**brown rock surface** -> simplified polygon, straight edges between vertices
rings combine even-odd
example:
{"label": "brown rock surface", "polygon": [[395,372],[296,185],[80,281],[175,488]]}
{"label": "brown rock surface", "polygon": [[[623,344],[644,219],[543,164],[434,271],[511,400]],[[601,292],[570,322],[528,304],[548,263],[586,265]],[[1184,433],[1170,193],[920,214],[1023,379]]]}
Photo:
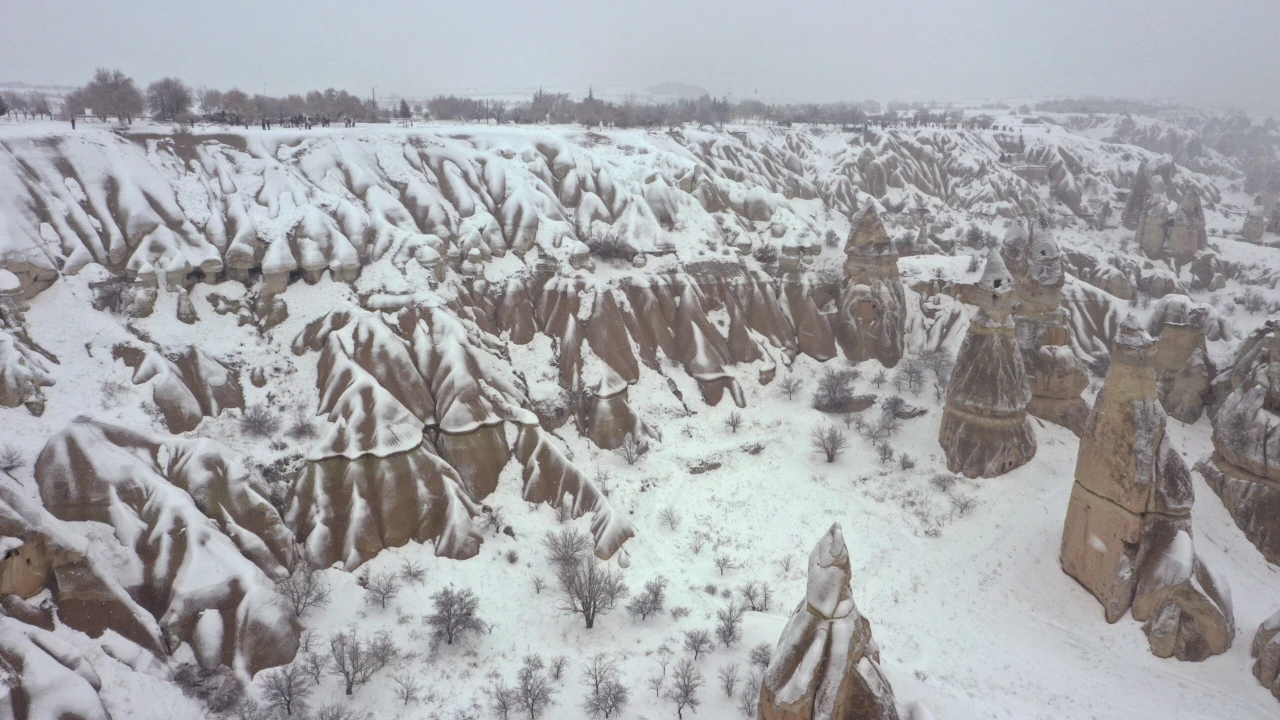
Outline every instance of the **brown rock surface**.
{"label": "brown rock surface", "polygon": [[847,358],[853,363],[874,358],[887,367],[894,367],[902,357],[906,320],[905,293],[899,278],[897,251],[874,208],[868,208],[855,220],[845,247],[844,279],[840,290],[837,338]]}
{"label": "brown rock surface", "polygon": [[860,720],[899,720],[892,689],[879,667],[879,649],[872,637],[870,624],[858,611],[852,594],[850,561],[840,527],[836,522],[816,545],[809,558],[806,596],[795,609],[782,635],[761,683],[760,720],[814,720],[820,718],[856,718]]}

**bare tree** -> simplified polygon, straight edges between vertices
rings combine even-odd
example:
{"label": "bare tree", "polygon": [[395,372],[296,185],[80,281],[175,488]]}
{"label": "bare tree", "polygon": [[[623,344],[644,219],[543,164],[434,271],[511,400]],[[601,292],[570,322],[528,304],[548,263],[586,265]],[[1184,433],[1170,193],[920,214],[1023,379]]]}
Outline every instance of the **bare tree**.
{"label": "bare tree", "polygon": [[812,406],[816,409],[826,412],[841,412],[848,407],[853,398],[852,391],[852,382],[857,376],[857,371],[851,370],[840,371],[827,367],[819,378],[818,387],[814,394]]}
{"label": "bare tree", "polygon": [[226,716],[227,720],[272,720],[272,714],[269,708],[263,707],[251,698],[247,697],[242,697],[235,704]]}
{"label": "bare tree", "polygon": [[788,400],[794,399],[795,394],[800,390],[803,384],[800,379],[793,375],[788,375],[779,382],[779,388]]}
{"label": "bare tree", "polygon": [[627,588],[620,573],[591,557],[561,568],[559,577],[562,589],[561,610],[567,614],[578,614],[583,616],[587,629],[591,629],[597,616],[612,611],[616,603],[627,595]]}
{"label": "bare tree", "polygon": [[811,447],[824,455],[828,463],[834,462],[849,446],[848,437],[834,425],[829,425],[825,427],[815,427],[811,432]]}
{"label": "bare tree", "polygon": [[705,683],[704,677],[690,659],[686,657],[681,660],[675,668],[672,677],[672,684],[665,696],[676,705],[678,718],[683,718],[682,711],[686,708],[696,711],[700,701],[697,695],[698,691]]}
{"label": "bare tree", "polygon": [[517,708],[517,696],[516,691],[506,686],[503,681],[499,680],[485,690],[485,694],[488,699],[491,713],[500,720],[509,720],[510,713]]}
{"label": "bare tree", "polygon": [[710,633],[706,630],[688,630],[684,632],[684,641],[683,646],[686,651],[693,654],[694,659],[697,660],[701,655],[710,651],[712,647]]}
{"label": "bare tree", "polygon": [[882,442],[876,445],[876,449],[879,461],[883,464],[889,462],[891,462],[895,455],[895,452],[892,447],[888,442]]}
{"label": "bare tree", "polygon": [[335,633],[330,639],[330,657],[331,673],[343,677],[346,695],[351,695],[355,686],[364,684],[396,658],[398,651],[389,633],[380,633],[369,639],[361,637],[353,629]]}
{"label": "bare tree", "polygon": [[331,593],[322,572],[303,561],[290,576],[277,582],[277,590],[289,603],[299,618],[303,617],[309,610],[326,606],[330,601]]}
{"label": "bare tree", "polygon": [[717,621],[716,634],[718,639],[725,648],[730,648],[742,639],[742,624],[744,613],[744,609],[735,602],[731,602],[727,607],[717,611]]}
{"label": "bare tree", "polygon": [[190,89],[179,79],[175,77],[167,77],[150,84],[147,89],[147,104],[155,120],[171,121],[189,112],[193,99]]}
{"label": "bare tree", "polygon": [[878,390],[888,380],[887,373],[884,369],[880,369],[872,379],[872,382]]}
{"label": "bare tree", "polygon": [[540,576],[535,576],[532,581],[535,590],[535,594],[540,594],[542,590],[546,588],[546,582],[544,578]]}
{"label": "bare tree", "polygon": [[666,577],[659,576],[646,582],[643,591],[632,600],[626,607],[627,611],[633,618],[637,617],[641,620],[645,620],[648,616],[662,613],[665,606],[665,591],[668,585]]}
{"label": "bare tree", "polygon": [[301,663],[293,663],[263,673],[258,676],[263,685],[263,697],[270,707],[281,710],[290,717],[294,710],[303,711],[306,698],[312,693],[313,687],[306,682],[308,674],[307,670]]}
{"label": "bare tree", "polygon": [[743,600],[745,608],[754,612],[767,612],[771,609],[772,593],[770,585],[764,582],[751,581],[739,588],[739,593]]}
{"label": "bare tree", "polygon": [[144,107],[144,99],[133,80],[120,71],[98,68],[90,82],[79,90],[79,97],[83,98],[84,103],[99,118],[115,117],[119,122],[129,122],[142,114]]}
{"label": "bare tree", "polygon": [[589,537],[585,534],[573,528],[566,528],[556,532],[549,531],[544,535],[543,544],[549,553],[553,564],[561,568],[578,564],[587,555],[591,545]]}
{"label": "bare tree", "polygon": [[552,658],[548,667],[549,674],[552,680],[559,683],[563,678],[564,672],[568,664],[568,660],[567,656],[560,655]]}
{"label": "bare tree", "polygon": [[680,516],[672,507],[666,507],[659,512],[658,518],[660,523],[667,526],[669,530],[673,532],[678,529],[680,522]]}
{"label": "bare tree", "polygon": [[739,679],[739,665],[731,663],[725,665],[720,668],[717,674],[722,689],[726,697],[732,698]]}
{"label": "bare tree", "polygon": [[715,556],[713,562],[719,571],[721,576],[723,576],[726,570],[731,570],[737,568],[736,563],[727,555],[722,553]]}
{"label": "bare tree", "polygon": [[395,572],[387,571],[370,574],[366,587],[366,602],[372,603],[376,602],[380,608],[385,609],[387,603],[398,595],[401,587]]}
{"label": "bare tree", "polygon": [[335,703],[323,706],[316,714],[314,720],[359,720],[357,712],[347,705]]}
{"label": "bare tree", "polygon": [[421,687],[419,679],[414,675],[407,673],[393,675],[394,690],[397,698],[401,700],[403,704],[407,706],[411,702],[416,702],[419,698],[421,691]]}
{"label": "bare tree", "polygon": [[749,654],[749,661],[752,666],[760,668],[762,670],[766,669],[772,661],[772,647],[767,643],[760,643],[753,647]]}
{"label": "bare tree", "polygon": [[584,668],[582,678],[584,683],[588,688],[588,693],[583,706],[591,718],[609,718],[616,713],[620,713],[629,700],[629,691],[620,681],[620,673],[616,662],[602,654],[596,654]]}
{"label": "bare tree", "polygon": [[426,577],[425,568],[418,562],[409,558],[402,558],[398,574],[401,581],[407,584],[416,585],[420,585],[424,583]]}
{"label": "bare tree", "polygon": [[320,683],[324,675],[328,673],[330,665],[330,659],[328,655],[321,653],[316,653],[308,652],[303,655],[302,665],[308,676],[312,678],[317,685]]}
{"label": "bare tree", "polygon": [[537,656],[527,656],[523,665],[518,674],[518,682],[515,688],[516,704],[520,709],[528,714],[529,720],[537,720],[551,703],[555,690],[542,668],[540,659],[535,660]]}
{"label": "bare tree", "polygon": [[734,411],[727,416],[724,421],[725,425],[734,433],[740,428],[743,423],[743,417],[740,412]]}
{"label": "bare tree", "polygon": [[479,599],[471,589],[456,591],[450,586],[433,595],[432,600],[434,612],[425,618],[436,635],[445,638],[447,644],[452,645],[454,641],[467,632],[479,633],[484,629],[484,625],[477,615]]}
{"label": "bare tree", "polygon": [[650,449],[648,442],[638,437],[633,433],[628,433],[621,444],[616,451],[629,465],[634,465],[639,462]]}
{"label": "bare tree", "polygon": [[738,708],[745,718],[756,718],[759,706],[761,679],[761,675],[753,672],[749,674],[739,694]]}

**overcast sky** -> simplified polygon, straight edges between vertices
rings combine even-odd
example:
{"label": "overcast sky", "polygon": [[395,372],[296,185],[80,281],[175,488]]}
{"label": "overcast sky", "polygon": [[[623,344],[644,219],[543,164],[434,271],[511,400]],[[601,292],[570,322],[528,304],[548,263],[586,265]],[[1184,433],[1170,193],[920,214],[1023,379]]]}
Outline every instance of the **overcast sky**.
{"label": "overcast sky", "polygon": [[0,81],[81,85],[96,66],[119,67],[143,84],[170,73],[194,84],[280,94],[333,86],[364,95],[376,84],[380,95],[450,92],[495,93],[539,86],[584,93],[588,85],[640,90],[665,81],[684,82],[741,99],[754,93],[767,100],[914,99],[962,100],[1084,94],[1198,101],[1207,104],[1280,109],[1280,0],[817,0],[713,2],[689,0],[619,1],[530,0],[437,2],[432,0],[226,0],[164,3],[142,0],[0,0]]}

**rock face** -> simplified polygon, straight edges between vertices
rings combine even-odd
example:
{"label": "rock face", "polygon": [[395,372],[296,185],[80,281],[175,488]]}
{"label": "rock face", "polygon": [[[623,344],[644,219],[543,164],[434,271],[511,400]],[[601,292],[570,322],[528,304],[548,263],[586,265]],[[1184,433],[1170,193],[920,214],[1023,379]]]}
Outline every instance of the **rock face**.
{"label": "rock face", "polygon": [[[1174,336],[1169,343],[1162,343],[1162,351],[1181,357],[1186,353],[1187,360],[1173,369],[1162,369],[1157,377],[1159,399],[1166,412],[1172,417],[1184,423],[1195,423],[1211,399],[1210,384],[1217,372],[1207,350],[1206,340],[1228,337],[1225,327],[1211,306],[1193,303],[1186,296],[1172,295],[1159,301],[1148,324],[1148,331],[1153,337],[1162,338],[1166,326],[1174,327]],[[1177,345],[1190,343],[1191,351]]]}
{"label": "rock face", "polygon": [[1237,366],[1242,372],[1239,385],[1228,394],[1213,420],[1213,455],[1197,467],[1245,534],[1271,563],[1280,564],[1280,325],[1269,323],[1267,334],[1246,350]]}
{"label": "rock face", "polygon": [[837,339],[848,360],[855,363],[875,358],[886,367],[894,367],[902,357],[906,322],[905,293],[899,276],[897,251],[874,207],[869,207],[855,220],[845,247],[844,278],[840,293]]}
{"label": "rock face", "polygon": [[1256,632],[1251,647],[1251,655],[1255,660],[1253,667],[1253,674],[1263,686],[1269,690],[1276,698],[1280,700],[1280,611],[1265,619]]}
{"label": "rock face", "polygon": [[170,359],[154,348],[144,349],[126,345],[117,345],[113,350],[113,356],[134,370],[133,384],[140,384],[153,380],[152,398],[164,417],[166,425],[171,432],[180,433],[192,430],[207,416],[215,416],[228,408],[244,408],[244,400],[237,373],[206,355],[193,345],[174,359]]}
{"label": "rock face", "polygon": [[112,526],[124,552],[144,571],[131,591],[171,637],[190,642],[198,657],[224,664],[244,676],[291,661],[297,648],[300,627],[287,603],[277,594],[273,579],[285,576],[294,563],[293,536],[268,500],[266,488],[252,478],[225,448],[210,440],[162,439],[81,418],[50,439],[37,459],[35,471],[43,503],[54,516],[67,521],[95,521]]}
{"label": "rock face", "polygon": [[42,349],[30,337],[21,315],[25,301],[16,293],[17,285],[6,290],[0,277],[0,406],[13,407],[23,405],[34,415],[42,415],[44,408],[45,400],[42,388],[54,385],[54,380],[49,368],[49,364],[57,364],[56,358]]}
{"label": "rock face", "polygon": [[0,717],[16,720],[112,720],[97,694],[102,686],[98,675],[80,651],[48,631],[25,623],[13,618],[0,616],[0,668],[7,670],[4,686],[0,686]]}
{"label": "rock face", "polygon": [[1112,363],[1082,436],[1059,559],[1064,571],[1091,592],[1103,606],[1107,621],[1114,623],[1131,610],[1134,618],[1143,622],[1154,655],[1197,661],[1226,651],[1233,639],[1234,625],[1229,589],[1197,557],[1192,544],[1190,511],[1194,498],[1189,471],[1171,444],[1165,441],[1166,416],[1157,398],[1157,370],[1175,367],[1190,354],[1189,343],[1177,343],[1170,324],[1158,345],[1131,316],[1122,323],[1115,339]]}
{"label": "rock face", "polygon": [[1013,276],[1007,270],[998,247],[989,250],[982,280],[969,291],[969,299],[979,307],[958,354],[947,392],[947,399],[939,436],[949,470],[970,477],[990,477],[1006,473],[1024,464],[1035,455],[1036,439],[1026,413],[1031,393],[1011,311],[1015,297]]}
{"label": "rock face", "polygon": [[809,556],[806,596],[798,605],[785,628],[762,681],[759,720],[817,720],[822,719],[899,720],[892,689],[879,666],[879,649],[872,637],[870,623],[858,612],[851,589],[852,571],[840,526],[836,522],[819,542]]}
{"label": "rock face", "polygon": [[1191,260],[1199,252],[1207,248],[1207,238],[1204,212],[1198,192],[1193,191],[1185,192],[1175,207],[1165,191],[1166,185],[1157,177],[1151,184],[1150,193],[1136,228],[1136,241],[1146,255],[1152,258],[1171,258],[1180,264]]}
{"label": "rock face", "polygon": [[[577,514],[592,512],[597,556],[608,560],[634,532],[631,526],[538,429],[538,421],[513,377],[500,367],[483,333],[470,332],[457,316],[443,307],[387,298],[383,309],[335,311],[308,325],[293,343],[295,354],[321,349],[318,366],[319,411],[329,424],[307,457],[307,464],[295,480],[286,517],[314,565],[327,566],[339,562],[352,571],[384,549],[411,542],[434,542],[436,555],[463,560],[479,553],[482,537],[476,521],[482,501],[496,489],[499,476],[513,457],[524,467],[527,500],[559,506],[568,492]],[[520,432],[514,450],[507,445],[506,425],[515,425]],[[573,363],[562,354],[562,365]]]}
{"label": "rock face", "polygon": [[1062,291],[1065,281],[1062,256],[1056,240],[1048,229],[1028,230],[1016,222],[1006,235],[1001,252],[1014,281],[1016,308],[1014,317],[1018,342],[1031,392],[1027,413],[1067,427],[1078,435],[1082,433],[1089,409],[1080,394],[1089,385],[1083,364],[1071,348],[1070,314],[1063,304]]}

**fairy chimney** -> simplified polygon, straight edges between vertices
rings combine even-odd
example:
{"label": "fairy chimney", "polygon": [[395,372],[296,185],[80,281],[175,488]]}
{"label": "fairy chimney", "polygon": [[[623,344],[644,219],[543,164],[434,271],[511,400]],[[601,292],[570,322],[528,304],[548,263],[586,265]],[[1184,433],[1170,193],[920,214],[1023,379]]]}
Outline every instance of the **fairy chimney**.
{"label": "fairy chimney", "polygon": [[947,401],[938,438],[947,457],[948,470],[970,477],[990,477],[1006,473],[1024,464],[1035,455],[1036,439],[1026,413],[1031,393],[1011,314],[1015,298],[1013,277],[1006,267],[998,247],[989,250],[982,278],[966,295],[979,308],[959,352],[947,390]]}
{"label": "fairy chimney", "polygon": [[874,358],[887,367],[893,367],[902,358],[906,318],[905,293],[899,276],[897,251],[874,207],[870,207],[855,219],[845,247],[844,279],[840,291],[836,338],[847,358],[855,363]]}

